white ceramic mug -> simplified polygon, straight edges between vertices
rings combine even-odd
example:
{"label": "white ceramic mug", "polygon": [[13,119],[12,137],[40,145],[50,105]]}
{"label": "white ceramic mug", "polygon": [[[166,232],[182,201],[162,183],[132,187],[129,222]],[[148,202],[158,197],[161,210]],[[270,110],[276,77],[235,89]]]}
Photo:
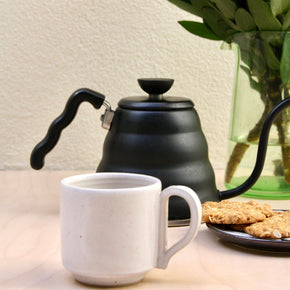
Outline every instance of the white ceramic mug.
{"label": "white ceramic mug", "polygon": [[[154,177],[140,174],[120,173],[94,173],[69,177],[61,180],[61,236],[63,265],[74,275],[75,279],[83,283],[106,286],[130,284],[137,282],[143,278],[148,271],[155,267],[160,268],[166,268],[170,258],[192,240],[197,233],[201,220],[201,203],[194,191],[184,186],[171,186],[162,191],[160,180]],[[187,232],[184,237],[170,248],[166,249],[167,234],[168,200],[173,194],[186,199],[190,209],[191,219]]]}

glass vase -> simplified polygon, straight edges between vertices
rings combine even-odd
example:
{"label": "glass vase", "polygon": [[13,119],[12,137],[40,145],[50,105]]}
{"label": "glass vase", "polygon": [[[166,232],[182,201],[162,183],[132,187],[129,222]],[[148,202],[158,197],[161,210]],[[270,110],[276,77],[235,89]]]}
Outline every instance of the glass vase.
{"label": "glass vase", "polygon": [[[231,115],[231,121],[228,144],[228,159],[225,177],[225,186],[229,189],[236,187],[244,182],[250,176],[255,164],[259,137],[263,123],[269,112],[283,99],[289,97],[290,83],[290,32],[283,32],[253,32],[236,34],[229,42],[236,55],[236,66]],[[264,168],[260,177],[254,186],[243,195],[251,198],[274,199],[290,199],[290,108],[286,108],[276,119],[271,127]]]}

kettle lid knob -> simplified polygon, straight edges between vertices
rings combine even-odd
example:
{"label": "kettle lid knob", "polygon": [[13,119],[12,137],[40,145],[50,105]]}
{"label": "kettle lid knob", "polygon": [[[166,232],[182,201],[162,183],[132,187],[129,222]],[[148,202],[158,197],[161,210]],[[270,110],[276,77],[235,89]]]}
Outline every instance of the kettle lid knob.
{"label": "kettle lid knob", "polygon": [[165,78],[141,78],[137,80],[140,86],[145,92],[149,94],[149,98],[153,100],[158,100],[162,99],[162,94],[166,93],[172,86],[174,81],[173,79]]}
{"label": "kettle lid knob", "polygon": [[127,97],[120,100],[118,104],[120,108],[125,109],[143,111],[162,111],[192,109],[194,105],[192,101],[188,98],[174,97],[163,95],[165,93],[173,86],[174,80],[169,78],[139,78],[138,82],[140,86],[150,96],[139,96]]}

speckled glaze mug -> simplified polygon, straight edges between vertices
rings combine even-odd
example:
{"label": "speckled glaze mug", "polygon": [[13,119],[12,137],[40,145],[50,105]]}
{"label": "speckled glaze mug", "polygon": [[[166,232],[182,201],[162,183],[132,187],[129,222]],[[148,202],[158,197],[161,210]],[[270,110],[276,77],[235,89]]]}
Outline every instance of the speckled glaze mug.
{"label": "speckled glaze mug", "polygon": [[[201,204],[199,198],[192,189],[184,186],[170,186],[162,191],[161,181],[154,177],[140,174],[122,173],[94,173],[69,177],[61,180],[61,247],[63,264],[73,275],[76,280],[87,284],[107,286],[113,286],[136,283],[142,279],[148,271],[154,268],[166,268],[170,258],[194,238],[201,222]],[[186,235],[170,248],[166,248],[167,235],[168,201],[169,197],[174,195],[180,196],[185,199],[189,206],[191,214],[191,220]]]}

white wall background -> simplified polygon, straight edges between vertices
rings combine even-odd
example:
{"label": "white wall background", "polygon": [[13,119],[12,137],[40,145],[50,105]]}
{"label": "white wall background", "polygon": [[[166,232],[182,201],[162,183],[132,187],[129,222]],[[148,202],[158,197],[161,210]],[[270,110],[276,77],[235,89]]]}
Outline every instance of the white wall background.
{"label": "white wall background", "polygon": [[[68,97],[78,88],[87,87],[105,94],[114,109],[119,99],[127,96],[143,94],[136,81],[139,77],[169,77],[175,79],[175,83],[169,94],[187,97],[192,99],[199,114],[204,132],[208,141],[210,158],[214,168],[224,168],[226,163],[227,142],[234,67],[234,56],[232,52],[220,50],[221,43],[202,39],[190,34],[177,24],[177,20],[198,20],[195,17],[177,8],[165,0],[78,0],[53,0],[49,1],[29,0],[2,0],[0,9],[1,13],[0,50],[1,75],[0,82],[0,169],[29,169],[29,159],[31,151],[37,142],[43,138],[51,121],[61,113]],[[81,169],[94,170],[101,158],[103,141],[106,133],[99,120],[103,110],[96,111],[90,104],[82,104],[75,120],[63,133],[60,141],[52,152],[47,156],[45,169]]]}

